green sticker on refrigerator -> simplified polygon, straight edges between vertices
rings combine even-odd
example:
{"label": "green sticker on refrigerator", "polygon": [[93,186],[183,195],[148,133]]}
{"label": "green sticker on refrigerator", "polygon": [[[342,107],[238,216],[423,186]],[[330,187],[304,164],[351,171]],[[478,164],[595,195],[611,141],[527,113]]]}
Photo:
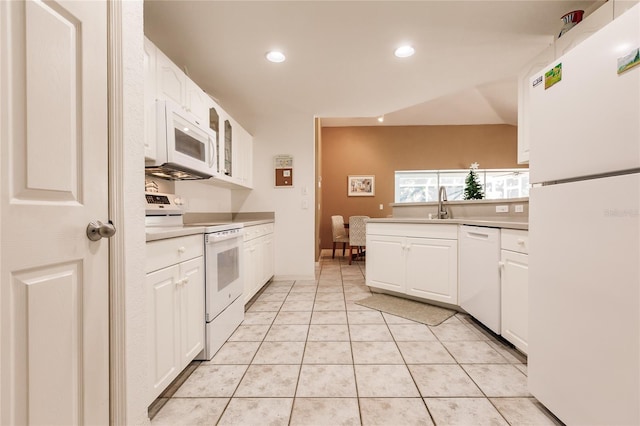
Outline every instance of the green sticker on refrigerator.
{"label": "green sticker on refrigerator", "polygon": [[545,89],[549,88],[562,80],[562,63],[560,63],[545,73]]}
{"label": "green sticker on refrigerator", "polygon": [[630,69],[640,65],[640,48],[635,48],[626,55],[617,59],[617,73],[621,74]]}

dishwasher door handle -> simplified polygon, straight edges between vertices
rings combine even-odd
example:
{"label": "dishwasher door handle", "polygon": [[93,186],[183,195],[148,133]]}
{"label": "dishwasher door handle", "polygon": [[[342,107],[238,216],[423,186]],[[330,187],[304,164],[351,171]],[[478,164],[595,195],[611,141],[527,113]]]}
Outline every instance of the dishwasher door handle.
{"label": "dishwasher door handle", "polygon": [[489,237],[489,235],[487,234],[475,232],[467,232],[467,237],[481,239],[488,239]]}

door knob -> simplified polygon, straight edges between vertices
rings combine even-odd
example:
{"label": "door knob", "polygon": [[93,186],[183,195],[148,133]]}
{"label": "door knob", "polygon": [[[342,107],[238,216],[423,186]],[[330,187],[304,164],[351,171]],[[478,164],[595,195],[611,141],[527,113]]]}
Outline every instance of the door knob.
{"label": "door knob", "polygon": [[97,241],[103,238],[109,238],[113,236],[116,232],[115,227],[110,223],[105,224],[100,221],[93,221],[88,224],[86,231],[87,237],[92,241]]}

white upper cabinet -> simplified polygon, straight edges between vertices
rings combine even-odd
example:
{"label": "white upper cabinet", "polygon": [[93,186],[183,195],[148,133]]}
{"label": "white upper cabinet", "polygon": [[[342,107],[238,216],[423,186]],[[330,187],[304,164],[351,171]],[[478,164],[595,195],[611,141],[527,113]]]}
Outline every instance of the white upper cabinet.
{"label": "white upper cabinet", "polygon": [[[252,188],[253,146],[253,137],[232,118],[222,110],[218,114],[218,126],[220,130],[218,134],[218,158],[219,174],[216,180],[218,183],[222,182],[245,188]],[[210,118],[214,114],[210,109]]]}
{"label": "white upper cabinet", "polygon": [[155,104],[157,89],[156,85],[157,79],[155,78],[156,72],[156,66],[157,50],[155,45],[146,38],[144,40],[144,134],[145,158],[151,160],[156,160],[156,108]]}
{"label": "white upper cabinet", "polygon": [[239,126],[237,130],[238,134],[238,150],[237,169],[239,173],[240,184],[248,188],[252,188],[253,186],[252,174],[253,162],[253,137],[244,129]]}
{"label": "white upper cabinet", "polygon": [[185,107],[186,89],[186,76],[182,70],[177,66],[165,55],[158,49],[157,52],[156,75],[157,83],[157,93],[156,98],[162,100],[170,100],[181,106]]}
{"label": "white upper cabinet", "polygon": [[217,177],[206,181],[214,185],[245,188],[252,188],[253,146],[253,137],[244,129],[176,65],[149,40],[144,38],[144,70],[145,84],[144,129],[145,155],[146,159],[154,160],[156,155],[156,100],[170,100],[195,116],[199,125],[214,130],[216,134],[215,150],[217,157],[216,169]]}
{"label": "white upper cabinet", "polygon": [[554,45],[552,44],[543,51],[522,68],[518,76],[518,154],[517,158],[518,164],[529,163],[530,129],[530,121],[529,117],[530,113],[529,107],[530,101],[530,77],[554,60]]}
{"label": "white upper cabinet", "polygon": [[204,127],[209,127],[209,112],[210,98],[197,84],[187,77],[185,76],[186,95],[185,96],[185,109],[199,119],[198,124]]}
{"label": "white upper cabinet", "polygon": [[614,14],[614,19],[616,18],[638,3],[638,0],[616,0],[613,2]]}

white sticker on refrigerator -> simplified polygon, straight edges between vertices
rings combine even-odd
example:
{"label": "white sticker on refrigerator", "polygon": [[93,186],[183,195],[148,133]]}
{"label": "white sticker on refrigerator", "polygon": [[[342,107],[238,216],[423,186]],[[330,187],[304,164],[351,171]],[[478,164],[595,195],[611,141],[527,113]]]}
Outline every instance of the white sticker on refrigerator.
{"label": "white sticker on refrigerator", "polygon": [[543,77],[541,76],[540,76],[534,80],[532,84],[532,87],[535,87],[539,85],[543,81]]}

